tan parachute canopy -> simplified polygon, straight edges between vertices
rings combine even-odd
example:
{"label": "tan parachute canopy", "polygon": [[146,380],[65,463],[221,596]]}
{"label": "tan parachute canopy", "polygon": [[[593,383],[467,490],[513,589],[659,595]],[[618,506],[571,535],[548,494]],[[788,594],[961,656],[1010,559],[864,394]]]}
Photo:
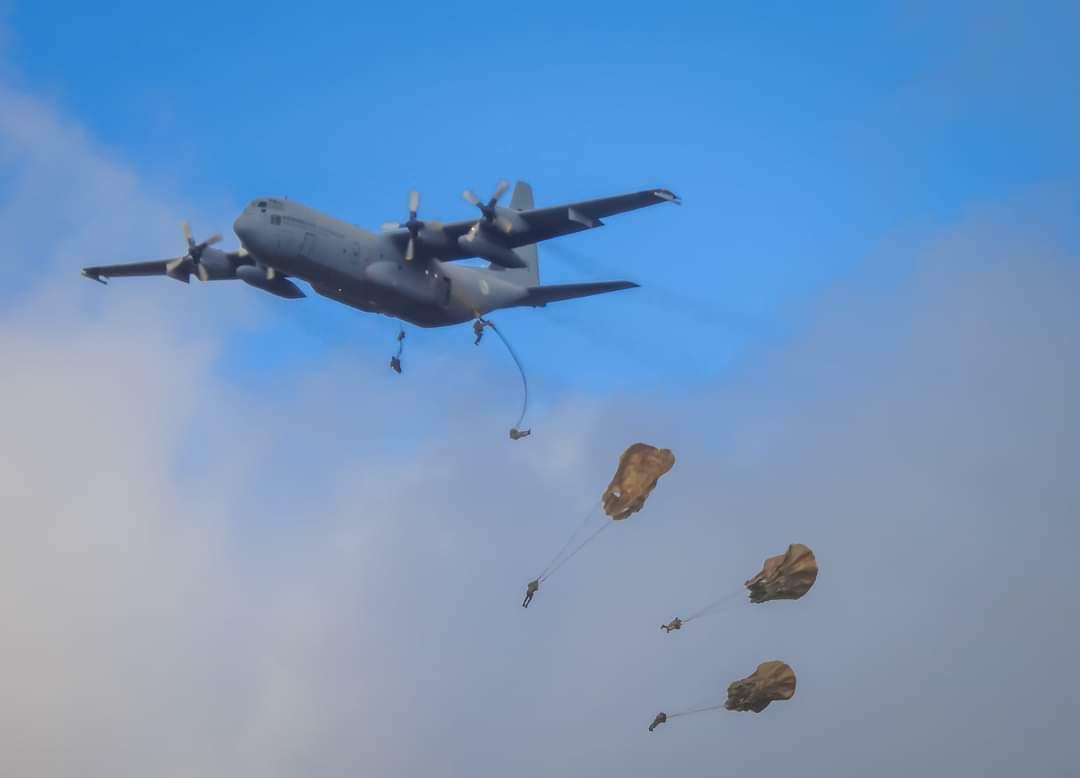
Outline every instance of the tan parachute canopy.
{"label": "tan parachute canopy", "polygon": [[642,509],[648,496],[656,486],[659,478],[671,470],[675,462],[675,458],[671,450],[658,448],[642,443],[635,443],[626,449],[620,458],[618,468],[603,495],[603,509],[608,516],[615,520],[622,520]]}
{"label": "tan parachute canopy", "polygon": [[755,603],[784,599],[797,600],[808,592],[816,580],[818,568],[814,554],[806,545],[792,543],[784,554],[768,558],[764,563],[763,568],[757,575],[744,583],[750,594],[750,600]]}
{"label": "tan parachute canopy", "polygon": [[796,678],[792,668],[782,661],[768,661],[759,665],[753,674],[730,684],[728,688],[728,698],[725,706],[727,710],[761,712],[773,701],[789,700],[793,697],[796,689]]}

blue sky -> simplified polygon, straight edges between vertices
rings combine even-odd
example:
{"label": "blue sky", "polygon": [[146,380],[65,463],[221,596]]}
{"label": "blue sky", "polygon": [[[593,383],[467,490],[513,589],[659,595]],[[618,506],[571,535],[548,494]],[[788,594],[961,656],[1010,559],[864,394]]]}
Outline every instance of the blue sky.
{"label": "blue sky", "polygon": [[[410,187],[423,192],[422,214],[439,218],[468,217],[461,189],[490,190],[501,177],[529,179],[544,203],[660,185],[678,191],[686,205],[613,217],[603,229],[540,248],[544,281],[630,277],[642,290],[548,309],[502,314],[503,325],[532,371],[566,387],[605,390],[635,386],[663,389],[713,378],[761,341],[790,334],[816,293],[861,266],[887,276],[898,268],[872,265],[881,243],[927,231],[1008,194],[1053,184],[1076,173],[1078,110],[1063,80],[1035,74],[1065,72],[1076,56],[1058,47],[1069,33],[1034,6],[1026,13],[999,6],[958,4],[946,12],[925,4],[836,3],[823,10],[789,2],[757,8],[707,3],[544,5],[543,9],[414,3],[408,11],[350,3],[187,6],[183,9],[120,1],[105,15],[90,6],[18,3],[9,11],[12,65],[27,88],[51,96],[101,142],[152,180],[190,201],[211,200],[218,223],[194,225],[201,234],[229,227],[233,211],[256,193],[281,193],[367,226],[402,217]],[[230,362],[240,374],[305,359],[328,342],[373,358],[393,349],[393,324],[311,298],[298,306],[260,300],[275,316],[259,347],[246,340]],[[467,326],[451,332],[414,333],[407,354],[415,360],[437,351],[472,359]],[[1004,39],[992,20],[1013,28]]]}

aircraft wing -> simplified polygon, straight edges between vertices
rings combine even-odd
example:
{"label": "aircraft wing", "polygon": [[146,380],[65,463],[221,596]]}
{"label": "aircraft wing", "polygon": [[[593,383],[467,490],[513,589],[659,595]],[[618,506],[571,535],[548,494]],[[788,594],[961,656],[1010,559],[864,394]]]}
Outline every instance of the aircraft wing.
{"label": "aircraft wing", "polygon": [[650,189],[632,193],[575,202],[552,206],[522,210],[516,214],[527,226],[523,229],[516,228],[505,238],[500,238],[512,248],[535,243],[603,225],[602,218],[665,202],[681,203],[679,197],[667,189]]}
{"label": "aircraft wing", "polygon": [[597,295],[611,292],[639,288],[637,283],[626,281],[608,281],[604,282],[593,282],[535,286],[530,288],[525,299],[521,304],[536,307],[543,307],[550,303]]}
{"label": "aircraft wing", "polygon": [[[500,209],[500,213],[514,221],[511,234],[496,233],[498,244],[511,249],[602,226],[602,218],[666,202],[681,203],[680,198],[668,189],[648,189],[636,192],[537,208],[511,209]],[[457,239],[466,234],[478,222],[477,217],[471,219],[439,224],[440,232],[449,240],[449,245],[431,249],[442,262],[470,258],[475,256],[457,245]],[[392,234],[392,238],[403,252],[409,235],[404,229]],[[531,190],[528,190],[528,202],[531,202]]]}
{"label": "aircraft wing", "polygon": [[120,264],[86,267],[81,270],[82,275],[102,283],[107,283],[101,278],[151,276],[166,276],[166,267],[169,262],[174,261],[174,257],[157,260]]}
{"label": "aircraft wing", "polygon": [[[119,264],[85,267],[81,271],[82,275],[103,284],[107,278],[152,276],[166,276],[185,283],[190,282],[190,276],[196,269],[190,260],[183,262],[186,257],[169,257],[161,259]],[[234,267],[248,263],[243,252],[239,251],[219,252],[228,264]],[[168,268],[171,263],[179,263],[170,274]]]}

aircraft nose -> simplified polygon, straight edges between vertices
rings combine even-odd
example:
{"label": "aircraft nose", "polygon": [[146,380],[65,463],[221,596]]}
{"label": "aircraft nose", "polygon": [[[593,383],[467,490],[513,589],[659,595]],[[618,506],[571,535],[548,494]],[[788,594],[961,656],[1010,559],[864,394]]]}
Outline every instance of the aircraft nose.
{"label": "aircraft nose", "polygon": [[250,222],[246,214],[242,214],[234,221],[233,230],[238,239],[244,244],[250,237]]}

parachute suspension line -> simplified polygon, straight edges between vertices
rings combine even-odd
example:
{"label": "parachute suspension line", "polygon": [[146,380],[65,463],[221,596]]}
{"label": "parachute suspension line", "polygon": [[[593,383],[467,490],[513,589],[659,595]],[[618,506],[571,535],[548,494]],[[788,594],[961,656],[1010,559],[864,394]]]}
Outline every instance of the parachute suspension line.
{"label": "parachute suspension line", "polygon": [[743,593],[740,589],[736,589],[710,603],[682,620],[684,623],[723,611],[737,602],[736,598],[741,597]]}
{"label": "parachute suspension line", "polygon": [[585,514],[581,524],[574,531],[560,550],[538,576],[536,580],[541,581],[547,577],[562,557],[569,549],[581,530],[588,524],[590,519],[594,516],[597,510],[597,506],[593,505]]}
{"label": "parachute suspension line", "polygon": [[477,316],[477,324],[474,328],[477,335],[476,343],[478,345],[482,334],[483,327],[490,327],[501,340],[518,368],[523,383],[523,404],[519,417],[510,431],[511,438],[515,440],[530,434],[532,430],[520,430],[528,408],[528,386],[526,374],[521,361],[507,339],[492,321]]}
{"label": "parachute suspension line", "polygon": [[606,521],[590,535],[567,556],[560,561],[544,576],[540,580],[545,580],[555,573],[558,569],[572,558],[602,532],[609,527],[613,523],[610,521]]}
{"label": "parachute suspension line", "polygon": [[667,714],[668,719],[700,713],[722,709],[726,708],[726,704],[716,705],[698,708],[688,710],[671,714]]}

